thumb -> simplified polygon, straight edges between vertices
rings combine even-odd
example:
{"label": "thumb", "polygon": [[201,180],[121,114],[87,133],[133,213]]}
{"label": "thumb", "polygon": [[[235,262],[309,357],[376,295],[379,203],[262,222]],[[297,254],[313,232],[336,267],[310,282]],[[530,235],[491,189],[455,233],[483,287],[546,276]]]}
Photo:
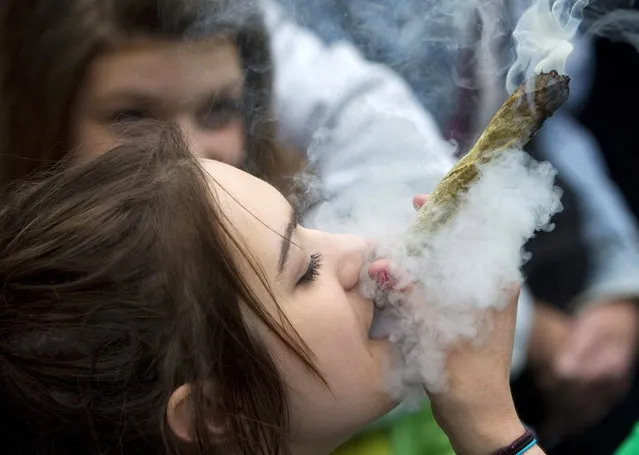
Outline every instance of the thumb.
{"label": "thumb", "polygon": [[427,202],[430,196],[426,194],[420,194],[414,197],[412,202],[415,209],[418,210]]}

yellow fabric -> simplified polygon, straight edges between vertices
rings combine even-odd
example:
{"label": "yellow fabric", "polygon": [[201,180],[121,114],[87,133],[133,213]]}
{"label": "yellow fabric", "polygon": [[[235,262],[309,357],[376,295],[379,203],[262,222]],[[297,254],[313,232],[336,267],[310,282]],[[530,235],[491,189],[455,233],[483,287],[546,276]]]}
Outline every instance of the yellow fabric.
{"label": "yellow fabric", "polygon": [[397,415],[393,420],[389,421],[382,427],[370,427],[349,441],[332,454],[335,455],[454,455],[454,452],[446,435],[437,424],[429,406],[425,405],[422,409],[415,413],[408,413]]}
{"label": "yellow fabric", "polygon": [[389,433],[381,430],[377,432],[369,432],[352,439],[335,451],[334,451],[332,455],[392,455],[392,451]]}

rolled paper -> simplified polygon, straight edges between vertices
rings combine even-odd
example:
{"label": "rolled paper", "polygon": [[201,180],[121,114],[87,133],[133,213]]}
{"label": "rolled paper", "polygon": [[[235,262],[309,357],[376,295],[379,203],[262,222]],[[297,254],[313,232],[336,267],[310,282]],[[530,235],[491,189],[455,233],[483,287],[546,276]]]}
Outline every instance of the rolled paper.
{"label": "rolled paper", "polygon": [[477,165],[486,163],[505,151],[522,148],[542,126],[543,124],[568,98],[570,77],[551,71],[547,73],[541,73],[521,84],[505,101],[489,122],[486,128],[468,153],[460,159],[447,175],[441,180],[432,193],[428,201],[418,212],[416,221],[409,229],[409,238],[413,243],[425,238],[424,234],[434,233],[451,220],[459,210],[461,198],[479,178],[479,170]]}

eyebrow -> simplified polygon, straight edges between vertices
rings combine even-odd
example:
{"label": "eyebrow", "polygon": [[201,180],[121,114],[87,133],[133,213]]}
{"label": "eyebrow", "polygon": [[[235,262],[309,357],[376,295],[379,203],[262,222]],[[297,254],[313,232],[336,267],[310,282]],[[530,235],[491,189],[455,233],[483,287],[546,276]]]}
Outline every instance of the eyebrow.
{"label": "eyebrow", "polygon": [[286,265],[287,258],[288,260],[291,243],[291,238],[293,233],[299,222],[299,216],[296,210],[291,209],[290,214],[289,221],[286,227],[285,233],[282,237],[280,257],[278,265],[278,273],[282,273]]}
{"label": "eyebrow", "polygon": [[[127,87],[114,89],[109,93],[108,91],[106,97],[103,93],[96,98],[96,104],[104,104],[107,102],[117,103],[122,102],[129,102],[145,104],[150,104],[161,98],[165,94],[161,91],[156,89],[140,88],[132,88]],[[199,97],[203,99],[232,98],[238,96],[241,92],[243,85],[240,81],[229,81],[229,82],[207,92],[203,92]]]}

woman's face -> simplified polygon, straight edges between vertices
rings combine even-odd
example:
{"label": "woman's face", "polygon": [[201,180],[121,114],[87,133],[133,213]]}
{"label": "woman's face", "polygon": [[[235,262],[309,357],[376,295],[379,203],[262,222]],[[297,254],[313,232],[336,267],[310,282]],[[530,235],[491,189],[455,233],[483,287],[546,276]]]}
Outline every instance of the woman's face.
{"label": "woman's face", "polygon": [[92,63],[72,111],[72,145],[81,155],[89,156],[99,150],[107,150],[122,143],[142,122],[151,120],[175,122],[184,130],[192,148],[198,156],[219,160],[236,166],[240,165],[244,157],[243,117],[241,103],[243,92],[243,74],[237,48],[232,42],[220,38],[190,43],[153,40],[138,40],[100,55]]}
{"label": "woman's face", "polygon": [[[389,411],[395,405],[385,390],[384,377],[389,361],[389,345],[387,341],[369,339],[368,333],[373,317],[373,302],[361,296],[359,289],[359,277],[368,247],[363,239],[306,229],[299,225],[290,206],[280,193],[268,184],[241,171],[218,162],[207,161],[204,166],[209,173],[223,212],[239,239],[259,262],[283,312],[316,357],[316,364],[327,380],[330,390],[315,376],[263,325],[247,314],[248,324],[255,327],[279,366],[287,386],[291,417],[291,445],[300,453],[326,453],[367,423]],[[257,287],[255,291],[276,319],[280,320],[275,304],[271,302],[265,290]],[[258,283],[254,276],[249,276],[248,283]]]}

